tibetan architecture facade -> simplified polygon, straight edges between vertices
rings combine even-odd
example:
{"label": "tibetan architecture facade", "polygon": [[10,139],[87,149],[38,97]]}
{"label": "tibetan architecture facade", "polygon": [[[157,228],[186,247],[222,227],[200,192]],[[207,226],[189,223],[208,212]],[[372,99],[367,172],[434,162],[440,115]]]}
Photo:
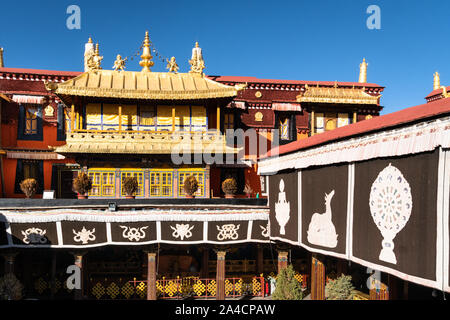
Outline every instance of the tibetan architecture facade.
{"label": "tibetan architecture facade", "polygon": [[[419,285],[450,293],[449,245],[450,135],[450,99],[436,90],[431,94],[438,97],[428,103],[341,128],[271,150],[259,163],[259,173],[268,177],[270,217],[270,240],[289,244],[293,247],[302,247],[313,255],[312,264],[312,299],[323,299],[328,263],[341,263],[341,272],[351,261],[368,268],[367,272],[371,275],[371,297],[382,299],[389,297],[395,299],[408,297],[408,291],[418,290]],[[431,296],[431,289],[421,293]],[[378,275],[373,270],[381,271]]]}

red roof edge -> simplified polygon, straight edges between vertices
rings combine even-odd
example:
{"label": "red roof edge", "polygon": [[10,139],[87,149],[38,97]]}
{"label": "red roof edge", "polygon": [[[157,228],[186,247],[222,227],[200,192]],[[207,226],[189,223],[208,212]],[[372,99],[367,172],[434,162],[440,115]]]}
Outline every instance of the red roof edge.
{"label": "red roof edge", "polygon": [[8,73],[25,74],[47,75],[62,76],[72,76],[74,77],[79,75],[84,72],[67,71],[45,70],[32,69],[20,68],[8,68],[2,67],[4,68],[0,68],[0,72]]}
{"label": "red roof edge", "polygon": [[[441,88],[434,90],[425,97],[425,99],[438,95],[443,93],[443,89]],[[450,92],[450,86],[447,87],[447,92]]]}
{"label": "red roof edge", "polygon": [[392,113],[359,122],[315,135],[311,137],[273,148],[259,158],[262,159],[293,152],[329,143],[338,140],[347,139],[351,137],[402,125],[433,117],[444,114],[450,114],[450,97],[442,99],[416,106],[411,107]]}

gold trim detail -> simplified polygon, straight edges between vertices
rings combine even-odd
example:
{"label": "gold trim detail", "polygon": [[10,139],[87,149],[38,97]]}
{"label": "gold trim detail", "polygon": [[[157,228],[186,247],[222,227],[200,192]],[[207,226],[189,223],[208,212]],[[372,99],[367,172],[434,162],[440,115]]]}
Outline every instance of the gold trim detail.
{"label": "gold trim detail", "polygon": [[375,96],[370,95],[365,92],[365,88],[361,89],[353,88],[348,88],[338,87],[336,84],[333,88],[327,87],[310,87],[307,85],[305,85],[306,91],[297,96],[297,102],[331,103],[348,104],[373,104],[378,105],[381,95]]}

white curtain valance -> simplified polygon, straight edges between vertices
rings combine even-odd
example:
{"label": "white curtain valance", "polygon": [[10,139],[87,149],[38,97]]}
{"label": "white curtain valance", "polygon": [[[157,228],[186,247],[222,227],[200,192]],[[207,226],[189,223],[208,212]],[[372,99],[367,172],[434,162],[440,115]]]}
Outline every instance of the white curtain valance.
{"label": "white curtain valance", "polygon": [[12,100],[15,102],[20,104],[21,103],[38,104],[42,104],[44,99],[44,96],[40,96],[22,95],[13,95]]}

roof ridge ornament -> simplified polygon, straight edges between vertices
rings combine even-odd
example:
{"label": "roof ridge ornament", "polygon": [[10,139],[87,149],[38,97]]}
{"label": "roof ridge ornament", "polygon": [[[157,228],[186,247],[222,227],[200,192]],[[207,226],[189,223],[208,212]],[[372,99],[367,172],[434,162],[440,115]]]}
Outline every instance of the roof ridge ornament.
{"label": "roof ridge ornament", "polygon": [[113,66],[114,70],[120,72],[120,71],[124,71],[125,67],[125,62],[126,62],[128,58],[122,59],[121,55],[119,54],[118,54],[115,61]]}
{"label": "roof ridge ornament", "polygon": [[138,64],[144,68],[140,71],[143,72],[151,72],[150,67],[151,67],[155,64],[154,63],[151,59],[154,57],[151,55],[150,46],[149,34],[146,30],[143,46],[143,55],[142,53],[141,58],[142,60]]}
{"label": "roof ridge ornament", "polygon": [[359,81],[357,82],[362,83],[367,83],[367,68],[368,64],[365,60],[365,58],[363,58],[363,62],[360,65]]}
{"label": "roof ridge ornament", "polygon": [[176,60],[174,56],[172,56],[170,60],[166,59],[167,63],[166,69],[169,69],[168,73],[169,72],[178,73],[179,67],[176,62]]}
{"label": "roof ridge ornament", "polygon": [[188,72],[191,73],[203,75],[203,69],[205,69],[205,65],[202,54],[202,50],[199,46],[198,41],[197,43],[196,41],[195,46],[192,50],[192,55],[190,61],[189,59],[189,63],[191,66],[191,70]]}
{"label": "roof ridge ornament", "polygon": [[437,71],[434,73],[434,77],[433,90],[437,90],[440,89],[441,85],[440,87],[440,75]]}
{"label": "roof ridge ornament", "polygon": [[0,48],[0,67],[4,67],[4,62],[3,55],[4,49],[2,48]]}
{"label": "roof ridge ornament", "polygon": [[93,52],[90,49],[89,51],[85,53],[87,70],[85,71],[96,71],[102,69],[101,64],[102,59],[103,61],[103,56],[100,56],[99,51],[99,44],[97,43]]}

